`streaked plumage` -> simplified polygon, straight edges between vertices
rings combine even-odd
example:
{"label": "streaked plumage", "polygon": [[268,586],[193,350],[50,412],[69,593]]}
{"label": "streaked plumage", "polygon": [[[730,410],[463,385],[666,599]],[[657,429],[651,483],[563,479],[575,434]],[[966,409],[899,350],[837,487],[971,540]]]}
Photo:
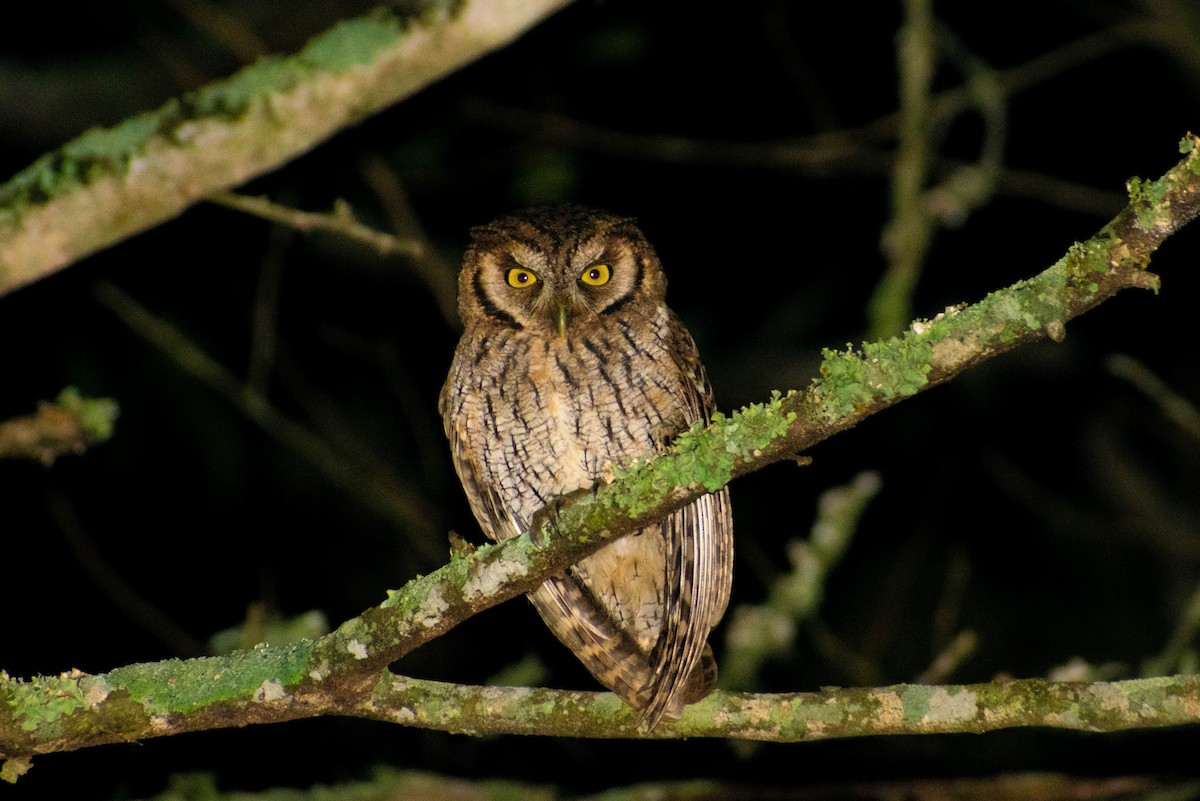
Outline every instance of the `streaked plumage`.
{"label": "streaked plumage", "polygon": [[[465,328],[438,403],[455,463],[475,516],[489,539],[504,540],[525,530],[534,514],[555,496],[611,478],[614,465],[659,452],[675,435],[712,412],[711,391],[690,335],[664,301],[666,281],[656,254],[632,220],[576,205],[529,209],[474,229],[459,280],[459,309]],[[613,542],[529,595],[545,623],[600,681],[636,709],[644,726],[680,716],[684,703],[700,699],[712,689],[717,671],[705,639],[726,608],[731,577],[732,527],[727,490],[702,497],[659,524]]]}

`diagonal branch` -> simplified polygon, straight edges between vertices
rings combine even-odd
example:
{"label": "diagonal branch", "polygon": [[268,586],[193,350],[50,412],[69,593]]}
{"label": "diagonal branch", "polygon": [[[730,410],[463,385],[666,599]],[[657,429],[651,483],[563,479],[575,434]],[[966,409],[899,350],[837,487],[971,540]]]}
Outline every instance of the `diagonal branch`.
{"label": "diagonal branch", "polygon": [[[331,714],[377,717],[414,725],[437,715],[429,687],[387,673],[386,666],[482,610],[526,592],[614,538],[639,529],[735,477],[787,458],[914,394],[1021,344],[1063,337],[1065,323],[1126,288],[1157,288],[1157,278],[1143,269],[1159,244],[1200,213],[1200,138],[1189,136],[1182,144],[1187,156],[1158,181],[1130,181],[1130,203],[1112,222],[1039,275],[993,294],[976,304],[948,309],[931,321],[917,321],[900,337],[864,345],[861,351],[827,351],[820,377],[805,389],[716,418],[709,427],[686,432],[660,457],[623,468],[612,482],[564,496],[535,517],[530,534],[456,558],[433,574],[411,581],[381,604],[319,639],[213,657],[126,666],[95,677],[79,673],[21,681],[0,673],[0,757],[11,759],[10,777],[25,769],[30,755],[197,730]],[[828,691],[846,705],[871,702],[879,715],[842,736],[913,731],[977,731],[988,719],[1026,725],[1103,729],[1105,712],[1124,705],[1131,726],[1200,722],[1200,699],[1195,678],[1094,685],[1008,682],[975,687]],[[461,687],[449,696],[459,731],[535,731],[629,737],[632,716],[612,696]],[[786,739],[830,725],[823,712],[834,707],[812,695],[770,696],[722,694],[689,710],[682,722],[660,734]],[[547,700],[547,716],[536,726],[507,720],[505,710],[530,708],[529,699]],[[917,720],[924,728],[900,729],[900,719]],[[573,716],[593,708],[594,723]]]}
{"label": "diagonal branch", "polygon": [[214,191],[241,184],[309,150],[338,131],[411,94],[448,73],[513,40],[537,22],[567,4],[568,0],[426,0],[406,4],[402,14],[391,3],[357,19],[344,21],[309,42],[303,50],[287,58],[264,59],[231,76],[108,129],[94,129],[46,155],[0,187],[0,295],[37,280],[89,254],[171,218]]}

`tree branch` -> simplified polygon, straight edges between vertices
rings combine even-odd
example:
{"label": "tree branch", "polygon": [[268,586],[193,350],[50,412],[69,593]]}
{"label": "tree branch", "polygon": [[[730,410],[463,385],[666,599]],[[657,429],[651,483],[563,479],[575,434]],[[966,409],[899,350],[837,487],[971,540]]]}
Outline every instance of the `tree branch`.
{"label": "tree branch", "polygon": [[[535,517],[529,534],[461,556],[430,575],[411,581],[383,603],[319,639],[213,657],[127,666],[95,677],[79,673],[21,681],[0,673],[0,756],[14,761],[7,774],[18,774],[35,754],[204,729],[333,714],[379,717],[407,724],[457,720],[463,731],[521,731],[596,736],[634,736],[631,713],[612,695],[523,689],[461,688],[392,676],[386,666],[480,611],[526,592],[613,539],[639,529],[733,478],[795,454],[914,394],[1021,344],[1065,335],[1064,323],[1129,287],[1157,288],[1157,278],[1143,269],[1161,242],[1200,213],[1200,138],[1189,136],[1182,144],[1188,156],[1157,181],[1130,181],[1130,203],[1112,222],[1039,275],[993,294],[973,305],[948,309],[931,321],[917,321],[901,337],[864,345],[861,351],[827,351],[820,377],[806,389],[740,410],[680,436],[665,454],[621,468],[613,481],[559,498]],[[1189,677],[1084,685],[1031,680],[971,686],[830,690],[822,693],[773,696],[719,694],[689,709],[680,723],[656,729],[652,736],[712,736],[781,739],[911,732],[964,731],[1031,725],[1100,730],[1200,722],[1200,679]]]}
{"label": "tree branch", "polygon": [[570,0],[424,0],[405,16],[385,5],[364,16],[337,24],[292,57],[262,60],[223,81],[216,82],[108,129],[92,129],[36,162],[0,187],[0,295],[43,277],[84,256],[174,216],[215,190],[236,186],[308,150],[337,132],[519,36],[524,30],[565,5]]}
{"label": "tree branch", "polygon": [[528,688],[464,686],[397,676],[384,677],[371,700],[355,709],[359,715],[416,727],[471,735],[520,734],[598,738],[634,738],[666,739],[714,737],[775,742],[801,742],[889,734],[981,733],[1013,728],[1040,727],[1093,732],[1111,732],[1192,724],[1200,720],[1200,676],[1189,675],[1107,682],[1056,682],[1039,679],[1010,680],[970,685],[899,685],[877,688],[825,688],[818,692],[771,694],[716,692],[687,708],[679,721],[662,723],[647,734],[640,731],[631,712],[615,694]]}
{"label": "tree branch", "polygon": [[40,402],[35,413],[0,422],[0,458],[24,458],[39,461],[48,466],[61,456],[72,453],[81,453],[89,447],[106,441],[111,437],[119,409],[116,402],[106,398],[85,399],[72,387],[62,391],[53,403]]}

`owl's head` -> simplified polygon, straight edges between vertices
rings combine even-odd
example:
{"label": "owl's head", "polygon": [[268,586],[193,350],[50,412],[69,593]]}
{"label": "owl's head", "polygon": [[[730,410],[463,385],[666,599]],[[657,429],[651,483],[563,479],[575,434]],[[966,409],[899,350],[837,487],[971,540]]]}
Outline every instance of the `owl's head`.
{"label": "owl's head", "polygon": [[465,325],[485,320],[547,336],[565,337],[567,333],[594,324],[602,316],[619,310],[647,312],[664,301],[666,281],[654,250],[631,219],[576,205],[540,206],[502,217],[471,230],[473,241],[466,253],[459,281],[459,312]]}

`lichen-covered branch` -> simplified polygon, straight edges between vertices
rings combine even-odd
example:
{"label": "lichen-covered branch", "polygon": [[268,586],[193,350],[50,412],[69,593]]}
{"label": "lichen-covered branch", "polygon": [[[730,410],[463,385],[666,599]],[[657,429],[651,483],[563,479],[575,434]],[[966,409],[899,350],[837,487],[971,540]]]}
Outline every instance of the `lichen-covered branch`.
{"label": "lichen-covered branch", "polygon": [[647,734],[637,730],[634,714],[613,694],[526,688],[464,686],[395,676],[384,678],[370,702],[356,710],[362,715],[423,728],[476,735],[527,734],[600,738],[646,737],[653,739],[715,737],[776,742],[797,742],[892,734],[981,733],[1019,727],[1040,727],[1093,732],[1109,732],[1194,724],[1200,721],[1200,676],[1190,675],[1091,683],[1021,679],[970,685],[899,685],[877,688],[825,688],[818,692],[767,694],[716,692],[687,708],[679,721],[663,723]]}
{"label": "lichen-covered branch", "polygon": [[[903,336],[846,351],[827,351],[820,375],[808,388],[756,404],[684,433],[662,456],[619,469],[614,480],[559,498],[535,517],[529,534],[455,558],[438,571],[410,582],[383,603],[317,640],[238,652],[229,656],[133,665],[95,676],[75,674],[24,681],[0,675],[0,757],[12,760],[8,775],[21,771],[30,755],[195,730],[328,714],[368,716],[415,724],[421,719],[460,720],[463,731],[503,730],[630,737],[632,716],[614,696],[530,690],[457,689],[393,677],[386,666],[484,609],[526,592],[613,539],[639,529],[735,477],[796,454],[883,409],[1024,342],[1063,338],[1066,322],[1128,287],[1157,288],[1157,279],[1143,269],[1162,240],[1200,214],[1200,140],[1190,136],[1182,142],[1187,156],[1158,181],[1132,181],[1129,206],[1093,238],[1077,245],[1048,270],[971,305],[949,309],[932,320],[915,322]],[[833,729],[846,736],[914,731],[982,731],[990,727],[1035,725],[1102,730],[1200,721],[1196,678],[1170,678],[1098,685],[1011,682],[977,686],[835,690],[822,695],[754,696],[722,694],[690,709],[679,725],[656,730],[655,736],[713,736],[800,739]],[[506,708],[522,718],[499,723]]]}
{"label": "lichen-covered branch", "polygon": [[93,129],[45,156],[0,187],[0,294],[30,283],[86,255],[172,217],[215,190],[236,186],[306,151],[337,132],[517,37],[533,24],[567,4],[568,0],[428,0],[403,5],[410,10],[403,14],[390,5],[335,26],[289,58],[264,59],[231,76],[108,129]]}

